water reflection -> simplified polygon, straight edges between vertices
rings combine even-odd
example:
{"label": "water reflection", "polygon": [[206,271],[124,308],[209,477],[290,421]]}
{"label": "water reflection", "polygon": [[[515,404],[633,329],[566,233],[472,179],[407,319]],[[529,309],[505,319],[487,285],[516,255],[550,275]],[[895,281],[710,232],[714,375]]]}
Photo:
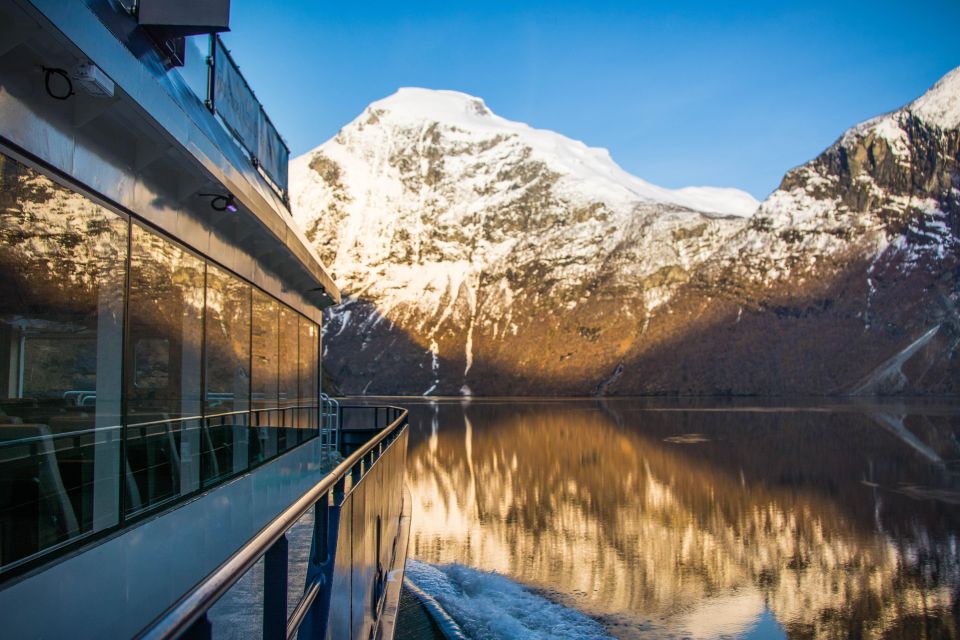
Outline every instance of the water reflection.
{"label": "water reflection", "polygon": [[411,556],[433,563],[459,563],[504,574],[600,618],[620,637],[692,636],[957,638],[960,607],[960,477],[960,413],[952,407],[700,407],[655,406],[634,401],[433,403],[413,406],[408,474],[414,501]]}

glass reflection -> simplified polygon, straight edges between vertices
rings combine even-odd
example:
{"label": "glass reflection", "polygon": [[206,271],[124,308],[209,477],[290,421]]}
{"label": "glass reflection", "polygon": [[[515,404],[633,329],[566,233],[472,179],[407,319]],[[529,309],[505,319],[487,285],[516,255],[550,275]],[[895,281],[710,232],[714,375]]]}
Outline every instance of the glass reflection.
{"label": "glass reflection", "polygon": [[200,424],[198,420],[171,422],[175,418],[196,417],[201,414],[201,369],[205,266],[204,262],[180,246],[134,224],[131,231],[129,323],[129,341],[132,351],[132,373],[127,391],[126,455],[130,477],[126,487],[127,513],[134,513],[199,487]]}
{"label": "glass reflection", "polygon": [[[279,312],[279,343],[280,353],[278,406],[291,409],[299,404],[299,394],[298,389],[299,377],[298,364],[299,318],[298,314],[281,304]],[[300,432],[294,428],[296,424],[296,411],[290,410],[282,413],[282,423],[279,435],[279,446],[282,451],[298,444]]]}
{"label": "glass reflection", "polygon": [[208,487],[315,436],[317,419],[301,403],[315,403],[317,326],[278,302],[177,244],[91,201],[11,158],[0,153],[0,400],[0,572],[80,537],[124,525],[128,520]]}
{"label": "glass reflection", "polygon": [[717,411],[677,407],[666,410],[630,401],[605,402],[432,404],[413,408],[409,476],[414,500],[411,556],[435,563],[459,563],[504,574],[553,594],[557,599],[595,615],[619,637],[742,637],[763,630],[774,637],[958,637],[957,612],[960,605],[960,480],[955,472],[960,453],[957,407],[894,411],[883,408],[752,408]]}
{"label": "glass reflection", "polygon": [[317,411],[310,408],[318,406],[318,392],[319,386],[317,360],[318,349],[317,340],[318,334],[317,325],[301,316],[299,327],[299,355],[298,359],[299,381],[299,405],[307,408],[299,413],[297,423],[300,429],[307,430],[300,438],[305,439],[311,435],[309,430],[317,430]]}
{"label": "glass reflection", "polygon": [[[279,363],[279,304],[273,299],[257,290],[253,290],[252,370],[252,391],[251,402],[254,409],[273,409],[278,407]],[[278,436],[279,416],[275,412],[257,414],[252,434],[249,455],[251,464],[260,462],[278,454]]]}
{"label": "glass reflection", "polygon": [[246,468],[248,460],[248,415],[234,413],[250,409],[250,385],[251,287],[240,279],[212,265],[208,265],[206,282],[205,347],[205,374],[206,416],[222,416],[204,421],[203,443],[204,451],[201,461],[203,483],[209,484]]}
{"label": "glass reflection", "polygon": [[117,524],[119,516],[120,407],[123,300],[127,238],[126,220],[10,158],[0,154],[0,338],[0,564],[9,565],[67,540]]}

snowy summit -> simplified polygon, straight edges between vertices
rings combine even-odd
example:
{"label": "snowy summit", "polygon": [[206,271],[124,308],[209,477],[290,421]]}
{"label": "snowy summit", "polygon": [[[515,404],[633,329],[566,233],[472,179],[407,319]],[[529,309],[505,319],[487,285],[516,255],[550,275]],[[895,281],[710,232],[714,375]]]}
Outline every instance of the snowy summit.
{"label": "snowy summit", "polygon": [[385,121],[395,125],[408,127],[438,122],[459,130],[466,135],[487,139],[498,136],[511,136],[530,149],[534,158],[543,161],[565,176],[571,191],[579,190],[597,197],[622,202],[639,201],[669,203],[719,215],[749,216],[760,204],[749,194],[738,189],[706,187],[690,187],[673,190],[657,186],[628,173],[613,161],[607,149],[591,147],[552,131],[533,128],[526,124],[509,120],[493,113],[480,98],[456,91],[415,88],[401,88],[393,95],[370,105],[367,111],[380,114]]}

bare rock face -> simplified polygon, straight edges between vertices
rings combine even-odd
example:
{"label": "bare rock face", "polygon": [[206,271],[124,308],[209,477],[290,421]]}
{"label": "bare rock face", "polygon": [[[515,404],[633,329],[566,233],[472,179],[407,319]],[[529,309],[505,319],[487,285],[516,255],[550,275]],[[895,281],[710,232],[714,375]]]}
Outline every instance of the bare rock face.
{"label": "bare rock face", "polygon": [[623,172],[604,151],[495,116],[479,99],[452,92],[405,90],[371,106],[333,139],[292,163],[295,215],[345,291],[345,302],[328,314],[324,331],[325,363],[346,393],[515,394],[955,393],[959,379],[954,356],[960,333],[955,307],[960,203],[960,71],[954,71],[910,106],[853,128],[815,160],[788,173],[777,191],[759,206],[748,194],[731,189],[662,189]]}

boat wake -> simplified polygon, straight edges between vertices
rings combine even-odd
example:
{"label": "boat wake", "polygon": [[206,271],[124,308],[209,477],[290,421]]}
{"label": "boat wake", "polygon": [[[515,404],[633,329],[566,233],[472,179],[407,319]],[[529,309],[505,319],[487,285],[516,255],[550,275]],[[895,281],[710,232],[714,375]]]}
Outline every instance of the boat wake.
{"label": "boat wake", "polygon": [[405,575],[418,589],[434,599],[461,628],[464,635],[474,640],[501,639],[545,640],[550,639],[607,639],[611,637],[600,623],[578,611],[553,602],[532,592],[528,588],[501,575],[469,568],[458,564],[437,566],[410,559],[406,563]]}

